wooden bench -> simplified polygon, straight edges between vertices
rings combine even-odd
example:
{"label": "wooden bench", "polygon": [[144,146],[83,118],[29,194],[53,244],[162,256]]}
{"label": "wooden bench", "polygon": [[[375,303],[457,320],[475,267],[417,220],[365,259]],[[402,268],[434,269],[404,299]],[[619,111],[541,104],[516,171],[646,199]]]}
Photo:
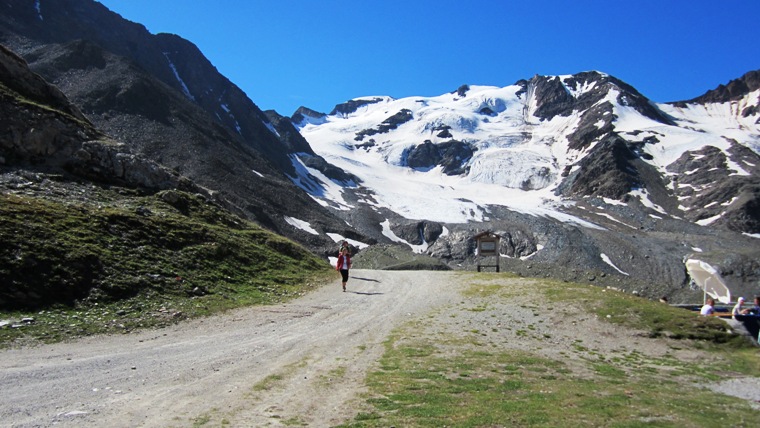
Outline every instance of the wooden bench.
{"label": "wooden bench", "polygon": [[733,316],[731,312],[715,312],[710,315],[713,316],[724,318],[730,318]]}

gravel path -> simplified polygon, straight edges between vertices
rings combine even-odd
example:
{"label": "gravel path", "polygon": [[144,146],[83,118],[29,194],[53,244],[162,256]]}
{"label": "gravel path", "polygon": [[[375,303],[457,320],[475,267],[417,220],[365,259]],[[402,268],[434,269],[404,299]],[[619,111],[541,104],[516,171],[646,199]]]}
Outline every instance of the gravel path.
{"label": "gravel path", "polygon": [[[188,427],[209,422],[209,426],[331,426],[350,420],[362,406],[365,376],[384,352],[383,342],[391,330],[410,320],[437,313],[436,308],[459,311],[457,317],[436,317],[437,329],[453,332],[476,328],[498,331],[500,341],[512,349],[539,350],[548,358],[564,359],[582,336],[585,345],[602,354],[631,348],[653,357],[675,352],[661,341],[647,339],[571,307],[566,314],[537,315],[537,302],[529,280],[518,278],[498,281],[519,290],[511,300],[488,302],[501,315],[496,319],[484,312],[461,309],[476,302],[461,297],[461,275],[450,272],[352,270],[347,293],[340,291],[339,279],[293,302],[275,306],[248,308],[163,329],[121,335],[90,337],[76,342],[0,351],[0,427]],[[703,385],[719,392],[755,401],[760,400],[760,378],[728,380],[716,385]],[[536,327],[532,331],[539,341],[526,337],[512,337],[523,325]],[[680,350],[677,357],[686,361],[704,358],[698,351]],[[498,329],[502,322],[516,328]],[[552,338],[548,347],[544,334]]]}
{"label": "gravel path", "polygon": [[362,389],[366,372],[383,352],[382,342],[391,329],[408,319],[451,301],[458,296],[454,275],[434,272],[397,272],[352,270],[347,293],[342,293],[337,276],[335,282],[288,304],[239,310],[221,316],[192,321],[168,328],[131,334],[87,338],[75,342],[4,351],[0,352],[0,390],[4,391],[0,406],[0,425],[18,427],[46,426],[71,427],[103,426],[146,427],[191,426],[194,421],[225,420],[233,426],[280,426],[291,417],[315,427],[341,423],[354,415],[346,403],[357,398]]}

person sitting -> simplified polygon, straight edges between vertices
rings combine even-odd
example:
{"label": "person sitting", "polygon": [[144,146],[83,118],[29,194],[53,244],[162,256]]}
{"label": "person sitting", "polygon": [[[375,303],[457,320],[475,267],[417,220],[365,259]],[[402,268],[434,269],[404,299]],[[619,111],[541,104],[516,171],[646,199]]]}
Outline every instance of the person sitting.
{"label": "person sitting", "polygon": [[714,299],[712,298],[707,298],[705,305],[702,307],[700,311],[700,315],[705,316],[712,315],[715,313],[714,304]]}
{"label": "person sitting", "polygon": [[749,313],[749,309],[743,309],[742,306],[745,301],[744,297],[739,297],[736,304],[732,310],[732,318],[733,316],[734,320],[736,315],[745,315]]}
{"label": "person sitting", "polygon": [[754,315],[756,316],[760,316],[760,296],[755,296],[754,299],[754,305],[750,308],[748,310],[748,314]]}

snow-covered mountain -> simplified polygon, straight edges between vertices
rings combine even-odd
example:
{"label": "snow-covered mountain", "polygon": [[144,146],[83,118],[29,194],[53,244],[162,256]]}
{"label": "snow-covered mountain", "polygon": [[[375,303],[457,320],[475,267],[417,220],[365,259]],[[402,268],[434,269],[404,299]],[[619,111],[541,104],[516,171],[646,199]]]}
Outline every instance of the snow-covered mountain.
{"label": "snow-covered mountain", "polygon": [[[689,101],[656,105],[623,81],[596,71],[564,76],[536,76],[503,88],[465,85],[443,96],[396,99],[383,96],[357,98],[336,106],[328,115],[302,107],[289,119],[272,111],[262,112],[247,95],[217,71],[192,42],[170,34],[151,35],[144,26],[126,21],[94,0],[65,0],[43,3],[42,10],[26,0],[0,0],[0,42],[25,60],[31,70],[60,89],[94,126],[135,152],[205,187],[228,209],[303,244],[324,257],[335,254],[335,241],[347,238],[360,248],[384,242],[429,255],[450,267],[471,266],[475,260],[474,235],[487,229],[501,235],[502,261],[510,271],[569,279],[612,278],[625,288],[656,297],[666,291],[672,296],[690,287],[682,259],[695,253],[721,270],[736,292],[759,293],[760,267],[760,194],[758,132],[760,72],[752,72]],[[14,132],[4,138],[15,145]]]}
{"label": "snow-covered mountain", "polygon": [[[479,230],[494,230],[509,238],[501,244],[504,257],[532,257],[555,263],[562,260],[561,252],[545,249],[566,233],[546,231],[548,224],[598,237],[591,257],[603,262],[596,266],[617,273],[648,269],[619,250],[622,260],[612,261],[605,243],[629,230],[653,239],[663,233],[683,233],[686,241],[702,241],[704,236],[740,236],[748,248],[756,251],[760,245],[760,94],[758,72],[751,72],[731,84],[692,101],[668,104],[653,103],[625,82],[597,71],[561,76],[536,76],[507,87],[463,86],[456,91],[434,97],[393,98],[385,96],[361,97],[340,105],[327,115],[302,108],[292,118],[316,154],[351,175],[352,180],[338,180],[309,165],[309,155],[292,156],[300,175],[292,179],[320,203],[335,209],[354,227],[381,241],[402,242],[413,249],[459,263],[473,252],[467,235]],[[696,251],[702,244],[684,244],[676,260]],[[464,239],[471,248],[450,251]],[[723,244],[708,245],[719,253]],[[519,228],[521,239],[511,237]]]}

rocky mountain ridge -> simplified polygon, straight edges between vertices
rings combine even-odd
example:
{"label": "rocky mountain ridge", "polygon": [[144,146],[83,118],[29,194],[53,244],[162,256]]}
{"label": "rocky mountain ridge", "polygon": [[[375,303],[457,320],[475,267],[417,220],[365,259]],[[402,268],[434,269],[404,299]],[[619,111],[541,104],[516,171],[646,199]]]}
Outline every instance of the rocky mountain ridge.
{"label": "rocky mountain ridge", "polygon": [[3,115],[2,125],[6,136],[0,142],[2,164],[56,173],[69,172],[100,181],[159,190],[180,189],[208,195],[206,191],[170,170],[148,159],[129,153],[126,147],[110,139],[100,131],[56,88],[51,86],[37,74],[31,73],[23,59],[0,45],[0,83],[2,90],[2,101],[0,105]]}
{"label": "rocky mountain ridge", "polygon": [[218,198],[225,200],[233,211],[278,233],[299,241],[317,253],[333,254],[334,241],[325,235],[304,235],[285,221],[286,216],[307,213],[308,220],[328,231],[347,235],[356,233],[292,184],[288,177],[296,175],[291,152],[306,153],[319,160],[289,121],[278,121],[275,115],[264,113],[235,85],[219,73],[191,42],[170,34],[150,34],[142,25],[129,22],[92,0],[69,0],[41,3],[39,11],[28,1],[6,0],[0,2],[0,42],[14,51],[27,61],[31,69],[56,86],[76,105],[97,128],[135,153],[152,159],[208,189]]}
{"label": "rocky mountain ridge", "polygon": [[[693,102],[656,104],[619,79],[599,72],[585,72],[570,76],[537,76],[503,88],[463,85],[456,91],[436,97],[366,97],[340,104],[329,114],[294,115],[293,120],[317,153],[359,178],[357,186],[344,186],[343,203],[360,212],[344,215],[365,234],[381,235],[452,264],[475,263],[473,235],[482,230],[492,230],[503,236],[501,253],[512,270],[523,270],[527,259],[557,276],[555,266],[576,266],[574,270],[595,269],[609,274],[671,284],[660,289],[689,289],[689,280],[682,263],[690,255],[704,258],[721,267],[737,292],[757,293],[758,273],[758,198],[760,131],[753,109],[760,104],[760,91],[750,83],[731,83],[730,100],[714,103],[715,96],[705,96]],[[424,232],[432,223],[445,231],[431,240]],[[493,184],[502,188],[501,195],[477,198],[478,192],[491,193]],[[573,218],[558,221],[556,213],[571,214]],[[753,82],[753,71],[737,82]],[[460,221],[452,220],[451,212],[460,210]],[[442,199],[451,203],[436,211]],[[404,175],[404,181],[393,182],[396,175]],[[416,188],[404,197],[404,187]],[[412,208],[415,198],[422,209]],[[383,179],[367,179],[384,174]]]}
{"label": "rocky mountain ridge", "polygon": [[[61,92],[29,69],[24,60],[0,45],[0,242],[0,283],[0,311],[35,310],[68,307],[99,309],[101,315],[97,327],[84,326],[81,332],[126,330],[125,324],[167,324],[186,315],[178,311],[166,318],[167,309],[157,310],[170,301],[187,308],[186,314],[198,313],[191,299],[203,296],[205,300],[228,299],[229,293],[240,297],[256,281],[256,298],[283,293],[290,279],[270,276],[274,272],[284,272],[283,268],[271,269],[265,261],[276,257],[293,266],[302,264],[302,273],[326,268],[325,263],[295,244],[255,226],[224,209],[228,202],[170,169],[140,155],[98,130]],[[127,309],[108,310],[125,304],[141,309],[136,323],[125,321]],[[66,328],[51,328],[64,336],[73,334],[70,322]],[[28,322],[10,328],[27,328],[36,318],[27,317]],[[4,320],[1,330],[10,325]],[[5,338],[15,333],[2,332]],[[262,276],[252,281],[253,274]]]}

